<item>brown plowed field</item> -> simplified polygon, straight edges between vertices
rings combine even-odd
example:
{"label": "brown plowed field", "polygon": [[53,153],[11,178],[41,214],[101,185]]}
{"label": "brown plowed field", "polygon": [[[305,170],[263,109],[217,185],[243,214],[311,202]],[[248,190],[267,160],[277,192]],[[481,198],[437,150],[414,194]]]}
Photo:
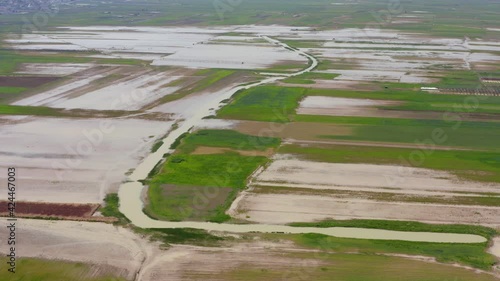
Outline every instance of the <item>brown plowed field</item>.
{"label": "brown plowed field", "polygon": [[[25,202],[16,202],[15,209],[15,215],[21,217],[25,216],[30,217],[34,216],[51,217],[73,217],[84,218],[91,217],[94,213],[99,207],[99,204],[69,204],[47,203]],[[8,205],[8,201],[0,201],[0,206],[6,206],[4,209],[6,210]],[[7,215],[7,213],[3,212],[5,213],[0,213],[0,215]]]}

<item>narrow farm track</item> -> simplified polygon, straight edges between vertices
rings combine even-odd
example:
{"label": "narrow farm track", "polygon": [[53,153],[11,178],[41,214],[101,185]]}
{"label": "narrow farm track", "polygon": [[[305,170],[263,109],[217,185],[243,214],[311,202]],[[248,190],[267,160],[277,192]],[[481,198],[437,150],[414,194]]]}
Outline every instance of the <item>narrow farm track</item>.
{"label": "narrow farm track", "polygon": [[204,117],[212,114],[220,107],[223,100],[231,98],[237,91],[248,89],[269,83],[300,75],[311,71],[317,67],[318,61],[313,56],[299,50],[292,48],[286,44],[266,36],[259,36],[274,45],[279,45],[298,54],[307,58],[312,63],[306,68],[296,73],[274,76],[252,84],[236,87],[213,100],[202,105],[193,116],[186,120],[175,130],[170,133],[163,141],[163,145],[154,153],[145,158],[129,177],[129,181],[121,185],[119,190],[120,206],[120,211],[135,225],[142,228],[193,228],[211,231],[220,231],[238,233],[258,232],[269,233],[290,233],[294,234],[309,233],[315,233],[347,238],[393,240],[415,241],[423,242],[470,243],[481,243],[487,241],[484,237],[476,235],[443,233],[409,232],[393,231],[373,229],[351,228],[336,227],[332,228],[309,228],[280,225],[248,224],[243,225],[229,224],[220,224],[204,222],[171,222],[154,220],[143,213],[144,204],[140,197],[145,186],[140,182],[147,178],[158,162],[162,160],[164,154],[173,152],[170,148],[171,144],[181,135],[202,122]]}

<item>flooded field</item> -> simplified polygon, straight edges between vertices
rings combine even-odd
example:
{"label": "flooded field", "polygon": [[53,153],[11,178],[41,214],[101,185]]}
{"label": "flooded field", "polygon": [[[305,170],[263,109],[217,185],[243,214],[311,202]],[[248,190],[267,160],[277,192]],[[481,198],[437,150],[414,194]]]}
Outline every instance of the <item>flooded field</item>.
{"label": "flooded field", "polygon": [[[63,203],[100,203],[107,193],[115,191],[129,170],[134,168],[147,153],[155,140],[169,130],[174,122],[162,122],[146,120],[128,119],[74,119],[46,118],[22,116],[15,118],[2,118],[0,129],[3,146],[0,166],[5,167],[15,164],[23,175],[19,180],[23,188],[18,191],[19,197],[26,201],[33,201]],[[6,194],[1,197],[5,201]]]}

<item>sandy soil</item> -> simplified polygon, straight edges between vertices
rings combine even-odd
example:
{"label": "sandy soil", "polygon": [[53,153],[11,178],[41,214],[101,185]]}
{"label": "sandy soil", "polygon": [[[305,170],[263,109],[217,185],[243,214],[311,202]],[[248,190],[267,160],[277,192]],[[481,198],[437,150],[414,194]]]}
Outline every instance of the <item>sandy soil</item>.
{"label": "sandy soil", "polygon": [[[338,116],[378,117],[389,118],[424,119],[438,120],[444,118],[444,112],[423,111],[385,110],[379,107],[397,105],[402,103],[398,101],[359,99],[342,98],[315,96],[308,96],[300,103],[300,107],[296,110],[298,114],[311,115]],[[464,120],[477,121],[491,120],[496,117],[488,114],[466,113],[462,113],[461,116]]]}
{"label": "sandy soil", "polygon": [[[135,167],[148,152],[155,139],[168,131],[173,122],[161,122],[148,120],[126,119],[69,119],[33,117],[17,117],[15,118],[3,118],[4,122],[0,123],[0,141],[3,145],[0,151],[0,167],[16,167],[18,172],[17,179],[21,187],[18,191],[18,200],[63,203],[100,203],[106,192],[111,191],[116,191],[118,184],[126,178],[125,173],[130,169]],[[7,193],[0,195],[0,199],[5,199]],[[6,178],[2,174],[0,178]]]}
{"label": "sandy soil", "polygon": [[20,68],[17,72],[19,74],[45,75],[65,76],[73,74],[90,68],[94,65],[90,64],[76,64],[70,63],[64,64],[46,63],[40,64],[42,63],[33,63],[31,64],[22,64]]}
{"label": "sandy soil", "polygon": [[[300,267],[322,266],[325,262],[318,260],[314,250],[297,248],[292,242],[271,242],[255,239],[251,242],[232,243],[216,248],[206,247],[175,245],[166,250],[160,250],[158,244],[149,242],[144,238],[126,229],[107,224],[63,221],[46,221],[19,219],[18,224],[19,228],[17,233],[18,241],[22,241],[17,249],[18,256],[71,261],[91,264],[103,271],[132,280],[143,281],[167,280],[172,281],[197,280],[219,280],[220,272],[228,272],[249,266],[261,269],[280,269],[285,274],[306,271],[296,269]],[[420,257],[400,256],[403,257],[428,262],[435,262],[432,258]],[[297,253],[312,253],[311,258],[303,259]],[[0,235],[5,236],[7,232],[7,228],[0,228]],[[5,248],[1,248],[0,253],[4,253]]]}
{"label": "sandy soil", "polygon": [[63,81],[51,89],[27,97],[21,96],[19,100],[13,103],[13,105],[26,105],[33,106],[48,105],[77,91],[92,86],[92,83],[99,79],[103,78],[116,72],[118,68],[112,67],[100,66],[76,75],[67,80]]}
{"label": "sandy soil", "polygon": [[366,187],[375,189],[390,188],[394,188],[406,190],[450,191],[477,192],[500,192],[500,186],[497,184],[491,184],[459,181],[455,176],[445,172],[418,168],[383,165],[359,164],[327,163],[297,160],[291,159],[280,159],[274,161],[268,168],[255,179],[255,184],[264,185],[268,183],[287,183],[307,185],[313,188],[318,186],[347,187]]}
{"label": "sandy soil", "polygon": [[284,124],[272,123],[253,121],[239,121],[234,127],[234,129],[245,134],[257,136],[264,136],[277,137],[285,139],[304,140],[325,140],[317,136],[329,134],[339,136],[346,135],[350,135],[352,132],[352,127],[347,126],[323,123],[316,123],[311,127],[311,123],[303,122],[296,122]]}
{"label": "sandy soil", "polygon": [[316,84],[298,84],[279,82],[276,83],[277,85],[289,87],[293,86],[298,87],[314,88],[325,89],[335,89],[345,90],[368,91],[372,91],[378,88],[376,85],[372,85],[368,83],[363,83],[359,81],[339,80],[314,80]]}
{"label": "sandy soil", "polygon": [[473,206],[458,206],[414,203],[382,202],[370,200],[350,199],[338,199],[327,196],[312,196],[281,194],[252,194],[245,197],[240,203],[236,217],[254,222],[272,224],[284,224],[294,222],[306,222],[330,219],[379,219],[421,221],[440,223],[465,223],[495,225],[500,225],[500,208]]}

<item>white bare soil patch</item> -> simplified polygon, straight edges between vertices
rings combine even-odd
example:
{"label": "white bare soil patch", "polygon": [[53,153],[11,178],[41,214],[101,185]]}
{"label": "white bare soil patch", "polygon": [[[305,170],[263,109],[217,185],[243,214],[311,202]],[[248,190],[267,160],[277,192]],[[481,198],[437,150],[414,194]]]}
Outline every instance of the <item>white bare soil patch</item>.
{"label": "white bare soil patch", "polygon": [[[169,72],[155,73],[138,73],[137,75],[123,79],[105,87],[75,97],[67,96],[46,104],[52,107],[71,109],[75,109],[114,110],[139,110],[144,106],[164,96],[174,93],[180,87],[166,87],[169,83],[178,79],[182,78],[182,76],[175,76],[174,71]],[[122,102],[126,99],[130,99],[130,102]]]}
{"label": "white bare soil patch", "polygon": [[[17,168],[19,185],[17,200],[68,203],[100,203],[107,192],[116,190],[119,184],[126,179],[125,173],[136,166],[149,151],[155,139],[167,132],[173,123],[147,120],[125,119],[92,119],[88,120],[78,119],[43,118],[26,117],[22,119],[3,120],[0,124],[0,140],[2,144],[0,151],[0,166],[5,168],[13,166]],[[0,195],[0,200],[6,200],[7,193]]]}
{"label": "white bare soil patch", "polygon": [[64,76],[74,74],[81,71],[86,70],[94,66],[93,64],[85,64],[63,63],[27,63],[21,65],[19,70],[15,73],[20,74],[41,75],[45,75]]}
{"label": "white bare soil patch", "polygon": [[456,176],[446,172],[419,168],[384,165],[360,164],[328,163],[317,162],[298,160],[292,160],[280,159],[275,161],[262,173],[254,180],[255,184],[263,185],[270,184],[299,184],[313,188],[319,188],[323,189],[327,188],[338,189],[343,187],[348,188],[356,187],[371,188],[379,191],[388,188],[412,191],[418,190],[423,191],[446,191],[477,192],[500,192],[500,186],[497,184],[488,184],[484,183],[460,181]]}
{"label": "white bare soil patch", "polygon": [[[293,189],[283,194],[276,194],[271,190],[267,193],[245,192],[232,207],[230,214],[238,219],[247,219],[253,222],[282,224],[298,221],[314,221],[328,219],[353,219],[357,218],[372,219],[407,220],[446,223],[473,223],[489,225],[500,225],[500,208],[494,207],[458,205],[448,205],[432,203],[399,202],[378,201],[377,199],[359,198],[355,196],[336,196],[334,192],[325,192],[329,190],[341,190],[357,192],[385,192],[418,196],[457,195],[461,193],[500,192],[500,185],[474,182],[465,182],[446,172],[436,171],[426,169],[383,165],[323,163],[290,159],[290,156],[277,156],[272,164],[251,182],[256,186],[280,186]],[[317,190],[322,194],[292,194],[294,188]]]}
{"label": "white bare soil patch", "polygon": [[309,96],[301,101],[299,109],[297,110],[297,114],[323,115],[342,116],[372,116],[378,110],[374,107],[381,106],[386,106],[398,104],[398,102],[394,101],[373,100],[367,99],[359,99],[341,98],[331,97]]}
{"label": "white bare soil patch", "polygon": [[310,196],[287,194],[251,194],[242,199],[235,217],[261,223],[284,224],[294,222],[309,222],[330,219],[379,219],[420,221],[442,223],[466,223],[500,225],[500,208],[473,206],[461,206],[411,203],[385,202],[370,200],[346,199],[338,199],[328,196]]}

